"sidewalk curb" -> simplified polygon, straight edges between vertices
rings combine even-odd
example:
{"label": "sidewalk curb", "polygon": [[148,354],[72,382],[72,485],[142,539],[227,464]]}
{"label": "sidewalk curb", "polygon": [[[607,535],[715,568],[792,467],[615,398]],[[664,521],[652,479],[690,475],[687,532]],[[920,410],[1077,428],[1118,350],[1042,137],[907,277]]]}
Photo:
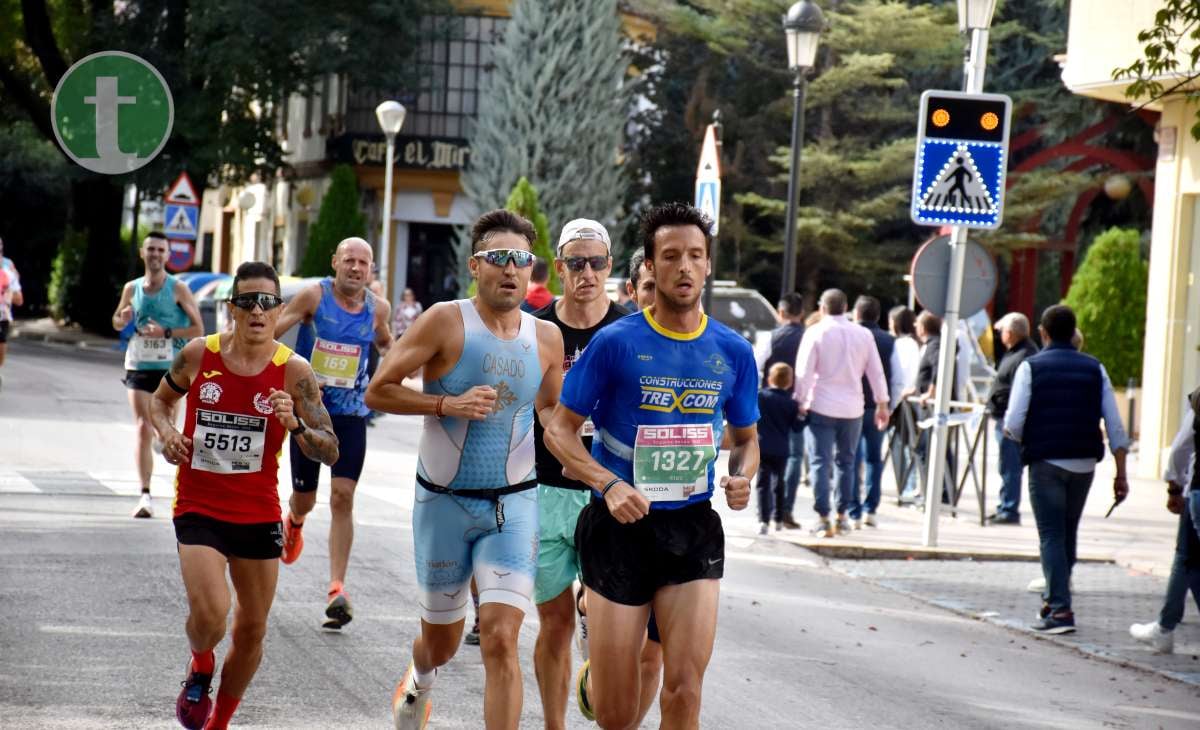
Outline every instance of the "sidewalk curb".
{"label": "sidewalk curb", "polygon": [[54,332],[45,332],[21,328],[13,330],[9,335],[14,339],[20,339],[30,341],[71,346],[94,351],[117,351],[118,340],[93,339]]}
{"label": "sidewalk curb", "polygon": [[[1040,562],[1040,556],[1037,552],[1019,551],[975,550],[961,548],[922,547],[897,544],[889,545],[872,545],[850,542],[838,542],[837,539],[782,537],[784,541],[810,551],[828,559],[869,560],[965,560],[1007,562]],[[1116,564],[1116,560],[1108,557],[1092,556],[1079,556],[1076,562],[1085,563]]]}
{"label": "sidewalk curb", "polygon": [[1003,619],[963,607],[951,601],[940,601],[917,592],[905,589],[887,582],[863,576],[827,560],[826,564],[833,570],[847,577],[879,587],[966,618],[972,619],[1005,629],[1026,639],[1048,642],[1072,651],[1086,658],[1102,661],[1112,665],[1162,677],[1184,685],[1200,688],[1200,673],[1193,675],[1182,675],[1155,667],[1127,657],[1084,644],[1062,640],[1055,636],[1040,634],[1011,619]]}

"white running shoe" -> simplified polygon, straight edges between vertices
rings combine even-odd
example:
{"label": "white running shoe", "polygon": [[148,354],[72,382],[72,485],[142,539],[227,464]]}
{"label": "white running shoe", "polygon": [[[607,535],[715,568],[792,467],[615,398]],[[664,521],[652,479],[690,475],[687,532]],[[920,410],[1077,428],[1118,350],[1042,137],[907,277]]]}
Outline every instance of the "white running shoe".
{"label": "white running shoe", "polygon": [[149,518],[153,517],[153,507],[150,494],[143,492],[140,497],[137,507],[133,513],[133,517],[138,518]]}
{"label": "white running shoe", "polygon": [[[1047,586],[1044,576],[1040,576],[1030,581],[1026,588],[1027,592],[1036,593],[1040,594],[1044,592]],[[1075,590],[1072,576],[1069,582],[1069,590],[1073,592]]]}
{"label": "white running shoe", "polygon": [[1157,621],[1143,624],[1132,624],[1129,630],[1132,637],[1137,640],[1151,645],[1155,654],[1173,654],[1174,640],[1173,631],[1166,631]]}
{"label": "white running shoe", "polygon": [[576,645],[580,652],[581,658],[586,662],[589,657],[587,616],[581,609],[581,603],[583,596],[583,588],[581,586],[576,596],[577,621],[576,640]]}
{"label": "white running shoe", "polygon": [[410,662],[409,668],[395,691],[392,705],[395,730],[424,730],[427,726],[432,710],[430,695],[433,688],[417,689],[414,665]]}

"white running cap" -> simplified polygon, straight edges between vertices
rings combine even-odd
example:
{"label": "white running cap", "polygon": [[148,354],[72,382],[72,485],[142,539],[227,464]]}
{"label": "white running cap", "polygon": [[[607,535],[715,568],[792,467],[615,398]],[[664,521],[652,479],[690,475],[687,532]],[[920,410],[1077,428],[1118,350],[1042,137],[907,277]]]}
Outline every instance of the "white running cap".
{"label": "white running cap", "polygon": [[611,254],[611,242],[608,232],[602,224],[590,219],[579,218],[570,221],[562,228],[557,247],[557,255],[561,256],[564,245],[576,240],[598,240],[605,244],[606,248]]}

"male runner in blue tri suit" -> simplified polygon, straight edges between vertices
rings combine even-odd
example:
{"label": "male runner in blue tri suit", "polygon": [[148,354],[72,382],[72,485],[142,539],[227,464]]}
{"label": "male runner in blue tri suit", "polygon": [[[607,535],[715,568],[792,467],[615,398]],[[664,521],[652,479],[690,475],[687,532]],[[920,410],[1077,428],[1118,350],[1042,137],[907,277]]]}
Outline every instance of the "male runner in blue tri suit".
{"label": "male runner in blue tri suit", "polygon": [[[363,402],[368,380],[368,361],[372,343],[384,353],[391,344],[389,303],[369,290],[373,254],[368,242],[354,236],[340,242],[331,260],[335,275],[304,289],[293,298],[279,318],[275,330],[276,339],[301,322],[294,352],[310,362],[339,441],[340,457],[331,468],[329,555],[330,577],[323,628],[337,630],[352,620],[353,611],[344,586],[353,538],[353,504],[355,490],[364,465],[368,409]],[[307,457],[294,439],[289,440],[293,491],[283,523],[284,539],[282,562],[289,565],[298,559],[303,547],[302,529],[306,516],[315,505],[321,463]]]}
{"label": "male runner in blue tri suit", "polygon": [[[482,215],[472,228],[473,253],[468,266],[479,287],[476,298],[440,303],[418,318],[386,356],[367,391],[366,406],[385,412],[426,416],[420,444],[413,522],[415,556],[422,611],[421,633],[413,645],[412,660],[392,699],[395,727],[414,730],[425,727],[431,711],[430,696],[437,669],[454,657],[462,637],[472,575],[479,590],[480,643],[486,674],[484,722],[488,728],[518,728],[523,696],[517,642],[525,612],[531,611],[538,551],[538,510],[533,421],[535,408],[542,417],[549,417],[562,384],[563,340],[557,327],[520,311],[533,261],[531,250],[536,233],[531,223],[510,211],[496,210]],[[424,393],[405,388],[403,380],[423,367]]]}
{"label": "male runner in blue tri suit", "polygon": [[201,316],[191,291],[183,281],[169,274],[165,267],[169,254],[167,237],[159,231],[152,231],[143,241],[140,252],[145,268],[145,275],[126,283],[111,321],[113,328],[121,332],[132,320],[136,329],[128,344],[125,357],[125,383],[137,433],[135,456],[142,494],[132,516],[139,518],[153,517],[150,484],[153,470],[155,437],[150,410],[152,396],[175,358],[190,339],[204,334]]}
{"label": "male runner in blue tri suit", "polygon": [[[641,233],[647,268],[656,279],[655,305],[600,330],[566,376],[560,403],[546,427],[546,442],[565,468],[595,490],[593,502],[580,514],[576,537],[588,599],[590,657],[577,681],[581,712],[604,727],[630,728],[636,720],[640,690],[639,656],[651,607],[656,615],[664,656],[661,708],[663,727],[698,728],[703,675],[712,651],[724,557],[724,535],[719,516],[711,507],[716,459],[726,422],[733,436],[728,475],[719,480],[731,509],[745,509],[750,495],[749,476],[757,470],[757,369],[751,347],[740,335],[703,314],[700,304],[701,287],[710,267],[711,223],[699,210],[681,203],[652,208],[642,216]],[[585,450],[577,432],[589,415],[596,426],[591,455]]]}

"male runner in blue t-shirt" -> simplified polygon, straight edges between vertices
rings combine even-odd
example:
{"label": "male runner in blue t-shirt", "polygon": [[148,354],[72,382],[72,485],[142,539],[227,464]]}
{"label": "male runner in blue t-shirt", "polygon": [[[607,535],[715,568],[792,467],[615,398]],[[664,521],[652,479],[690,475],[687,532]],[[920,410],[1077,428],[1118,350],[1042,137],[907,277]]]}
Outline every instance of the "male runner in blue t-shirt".
{"label": "male runner in blue t-shirt", "polygon": [[[751,346],[734,331],[706,317],[700,307],[701,287],[710,267],[711,223],[701,212],[686,204],[669,204],[650,209],[640,221],[647,269],[656,279],[655,305],[602,329],[566,376],[559,404],[546,428],[546,442],[568,471],[593,488],[596,497],[580,516],[576,536],[588,598],[590,661],[581,669],[577,685],[581,711],[604,727],[626,727],[635,723],[640,689],[638,659],[651,606],[656,615],[665,655],[661,713],[665,727],[698,727],[703,674],[712,652],[724,555],[724,535],[719,516],[711,507],[714,466],[726,421],[733,439],[728,475],[719,480],[731,509],[745,509],[750,495],[749,475],[757,471],[757,372]],[[596,427],[590,456],[577,433],[589,415]]]}

